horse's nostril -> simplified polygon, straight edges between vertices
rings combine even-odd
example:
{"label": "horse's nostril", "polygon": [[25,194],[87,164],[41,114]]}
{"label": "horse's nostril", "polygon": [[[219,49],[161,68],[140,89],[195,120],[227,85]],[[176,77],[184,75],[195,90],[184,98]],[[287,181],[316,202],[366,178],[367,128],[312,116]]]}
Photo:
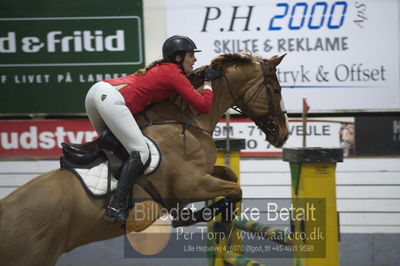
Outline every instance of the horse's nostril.
{"label": "horse's nostril", "polygon": [[287,133],[284,138],[284,141],[287,141],[289,136]]}

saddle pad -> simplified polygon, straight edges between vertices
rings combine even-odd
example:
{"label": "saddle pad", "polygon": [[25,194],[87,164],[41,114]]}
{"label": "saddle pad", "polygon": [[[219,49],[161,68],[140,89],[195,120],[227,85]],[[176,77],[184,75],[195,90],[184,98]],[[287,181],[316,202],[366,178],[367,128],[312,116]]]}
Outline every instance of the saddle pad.
{"label": "saddle pad", "polygon": [[[108,161],[105,161],[89,169],[81,168],[73,168],[76,174],[86,188],[93,196],[98,197],[105,196],[107,192]],[[155,142],[151,139],[145,135],[146,141],[149,147],[151,159],[151,162],[144,172],[145,175],[149,175],[157,170],[161,162],[161,154],[158,147]],[[118,181],[115,177],[111,175],[111,192],[115,191]]]}

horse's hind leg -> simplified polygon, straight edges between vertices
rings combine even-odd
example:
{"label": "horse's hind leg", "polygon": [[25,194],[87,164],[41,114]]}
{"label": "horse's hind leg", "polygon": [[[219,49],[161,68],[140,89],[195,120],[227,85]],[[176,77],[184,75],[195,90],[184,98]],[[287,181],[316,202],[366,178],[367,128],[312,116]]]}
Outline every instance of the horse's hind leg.
{"label": "horse's hind leg", "polygon": [[[25,251],[23,253],[19,254],[19,256],[10,260],[7,259],[7,258],[3,261],[1,265],[10,266],[19,266],[23,265],[36,266],[52,266],[56,265],[58,259],[53,257],[49,258],[46,254],[37,254],[37,252]],[[34,249],[35,247],[34,246],[30,247],[30,248]],[[59,255],[61,254],[57,254],[57,258]]]}

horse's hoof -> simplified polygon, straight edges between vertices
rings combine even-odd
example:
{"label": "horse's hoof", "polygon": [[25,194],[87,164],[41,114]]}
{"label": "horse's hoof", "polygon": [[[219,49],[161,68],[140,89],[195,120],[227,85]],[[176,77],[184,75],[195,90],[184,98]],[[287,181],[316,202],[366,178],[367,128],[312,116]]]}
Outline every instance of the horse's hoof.
{"label": "horse's hoof", "polygon": [[225,225],[221,222],[217,221],[215,221],[213,225],[214,239],[215,243],[218,244],[228,235],[227,232]]}

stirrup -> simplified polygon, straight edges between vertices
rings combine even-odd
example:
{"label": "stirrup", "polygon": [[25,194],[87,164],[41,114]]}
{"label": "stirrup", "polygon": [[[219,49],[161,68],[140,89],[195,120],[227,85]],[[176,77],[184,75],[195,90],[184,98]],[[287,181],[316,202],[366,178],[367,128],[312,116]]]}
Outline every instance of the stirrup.
{"label": "stirrup", "polygon": [[128,210],[123,210],[112,207],[110,206],[111,205],[107,206],[105,214],[105,219],[113,222],[117,219],[121,224],[121,225],[125,225],[127,221],[128,217]]}

